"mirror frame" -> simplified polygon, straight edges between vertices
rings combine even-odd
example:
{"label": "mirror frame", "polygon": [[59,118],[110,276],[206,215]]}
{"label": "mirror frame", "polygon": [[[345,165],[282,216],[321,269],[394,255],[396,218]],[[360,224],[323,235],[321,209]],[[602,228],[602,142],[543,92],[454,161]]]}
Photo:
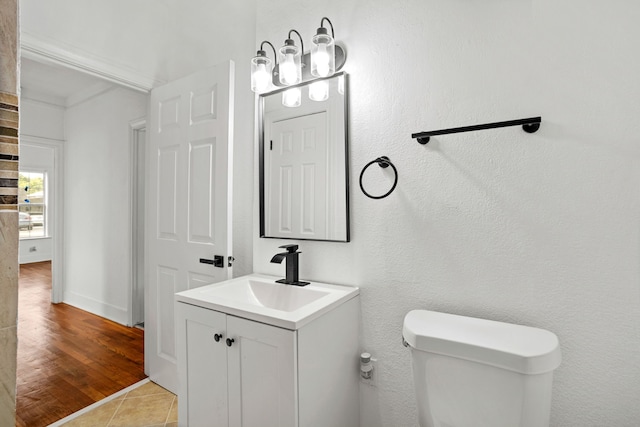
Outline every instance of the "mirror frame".
{"label": "mirror frame", "polygon": [[[317,241],[345,243],[350,242],[350,201],[349,150],[349,123],[348,119],[349,93],[348,75],[343,71],[333,74],[332,76],[305,81],[296,85],[289,86],[265,93],[259,95],[257,108],[258,116],[259,160],[259,192],[260,238]],[[292,88],[306,86],[317,81],[327,80],[342,77],[344,82],[344,126],[345,174],[345,196],[346,210],[345,214],[346,228],[346,235],[344,240],[330,239],[312,239],[296,237],[267,236],[265,222],[266,218],[265,211],[265,167],[264,163],[265,159],[264,112],[265,97],[278,94]]]}

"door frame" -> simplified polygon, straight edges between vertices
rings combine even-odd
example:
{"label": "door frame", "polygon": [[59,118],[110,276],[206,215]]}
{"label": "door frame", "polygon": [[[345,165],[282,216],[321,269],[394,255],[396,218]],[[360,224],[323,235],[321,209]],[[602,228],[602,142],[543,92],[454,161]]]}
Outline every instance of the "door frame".
{"label": "door frame", "polygon": [[[147,176],[148,167],[147,138],[141,139],[141,132],[146,131],[147,121],[146,116],[129,122],[130,158],[130,182],[131,186],[130,199],[131,216],[130,221],[131,234],[130,245],[131,260],[130,283],[128,309],[128,325],[133,327],[140,323],[140,319],[144,324],[144,301],[147,290],[146,285],[147,281],[145,276],[146,252],[144,234],[145,230],[144,220],[140,223],[139,218],[146,210],[146,196],[145,191],[139,192],[139,177],[143,176],[145,184]],[[142,294],[142,316],[140,316],[140,298]],[[142,143],[143,156],[140,156],[140,147]],[[142,274],[142,284],[139,280]]]}
{"label": "door frame", "polygon": [[52,280],[51,303],[59,303],[63,302],[64,292],[64,247],[63,243],[64,233],[64,194],[63,189],[64,141],[55,139],[41,137],[25,134],[20,134],[20,145],[28,145],[50,149],[53,151],[53,185],[49,188],[53,197],[49,197],[47,205],[49,234],[52,240]]}
{"label": "door frame", "polygon": [[[24,33],[20,33],[20,56],[36,61],[59,66],[97,77],[118,85],[144,93],[148,95],[151,89],[163,82],[94,58],[90,59],[54,45],[43,39]],[[55,211],[55,218],[52,224],[52,231],[57,237],[53,239],[52,258],[52,294],[51,299],[53,303],[64,302],[64,250],[63,239],[64,227],[63,170],[64,160],[63,153],[64,141],[21,134],[19,142],[28,141],[35,145],[42,144],[48,147],[54,146],[55,189],[58,201]],[[132,132],[140,130],[138,127],[142,121],[145,128],[147,117],[130,122],[130,138]],[[132,320],[131,298],[129,298],[128,319]]]}

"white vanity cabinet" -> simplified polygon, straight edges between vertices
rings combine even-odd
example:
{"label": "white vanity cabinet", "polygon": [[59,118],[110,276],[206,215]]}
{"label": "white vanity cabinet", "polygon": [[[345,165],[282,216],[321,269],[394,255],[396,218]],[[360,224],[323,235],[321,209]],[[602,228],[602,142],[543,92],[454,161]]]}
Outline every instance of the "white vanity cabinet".
{"label": "white vanity cabinet", "polygon": [[296,427],[296,402],[296,332],[271,326],[183,303],[178,303],[178,318],[181,324],[179,335],[179,371],[180,385],[179,406],[180,426],[269,426]]}
{"label": "white vanity cabinet", "polygon": [[178,410],[179,426],[200,427],[357,427],[359,423],[359,346],[358,341],[359,297],[357,292],[332,306],[306,318],[275,326],[279,321],[262,315],[257,317],[248,312],[244,318],[242,312],[222,306],[198,303],[197,298],[177,298],[176,305],[178,374],[179,380]]}

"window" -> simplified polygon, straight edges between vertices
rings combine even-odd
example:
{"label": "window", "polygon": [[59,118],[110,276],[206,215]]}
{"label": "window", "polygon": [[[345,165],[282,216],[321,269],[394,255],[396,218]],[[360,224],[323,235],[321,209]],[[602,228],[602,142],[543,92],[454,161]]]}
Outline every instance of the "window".
{"label": "window", "polygon": [[18,198],[19,214],[19,235],[21,239],[30,238],[47,237],[46,208],[46,175],[42,172],[29,172],[23,171],[19,173],[19,194]]}

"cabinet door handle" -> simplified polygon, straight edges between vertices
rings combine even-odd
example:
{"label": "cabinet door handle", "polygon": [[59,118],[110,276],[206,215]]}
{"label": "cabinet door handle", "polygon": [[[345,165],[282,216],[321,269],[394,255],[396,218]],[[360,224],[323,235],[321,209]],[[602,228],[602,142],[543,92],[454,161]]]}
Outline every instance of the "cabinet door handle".
{"label": "cabinet door handle", "polygon": [[217,343],[218,342],[223,338],[223,334],[216,334],[218,333],[214,334],[214,339]]}
{"label": "cabinet door handle", "polygon": [[226,341],[227,346],[229,347],[233,346],[231,345],[236,341],[233,339],[227,338]]}

